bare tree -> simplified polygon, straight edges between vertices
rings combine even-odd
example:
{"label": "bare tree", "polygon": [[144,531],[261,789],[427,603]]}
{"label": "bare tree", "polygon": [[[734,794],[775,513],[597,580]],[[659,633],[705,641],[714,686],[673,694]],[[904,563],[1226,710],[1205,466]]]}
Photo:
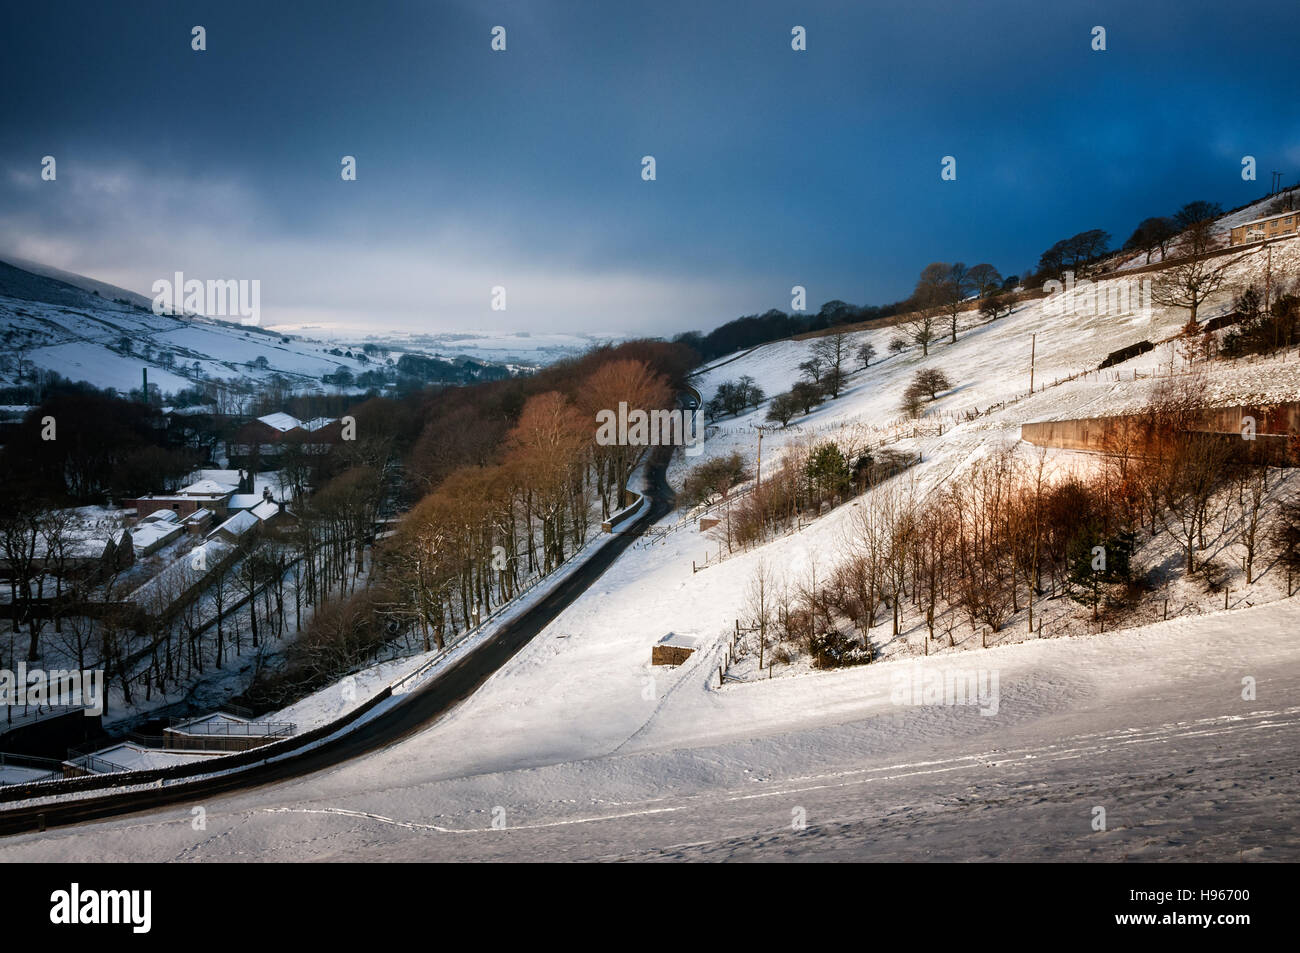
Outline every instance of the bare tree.
{"label": "bare tree", "polygon": [[819,338],[813,343],[812,352],[815,358],[820,360],[825,370],[821,383],[832,398],[837,398],[842,390],[845,379],[844,366],[850,355],[850,335],[844,331],[837,331]]}
{"label": "bare tree", "polygon": [[1242,484],[1239,489],[1239,498],[1241,510],[1242,540],[1246,550],[1244,564],[1247,586],[1253,583],[1253,566],[1257,553],[1262,509],[1267,495],[1268,475],[1266,466],[1248,467],[1241,476]]}
{"label": "bare tree", "polygon": [[1182,260],[1161,273],[1151,290],[1152,299],[1160,304],[1171,307],[1186,308],[1189,312],[1189,323],[1197,321],[1199,309],[1207,299],[1222,288],[1227,278],[1227,269],[1241,259],[1237,258],[1226,261],[1208,257],[1220,244],[1208,220],[1191,225],[1178,244],[1178,251]]}
{"label": "bare tree", "polygon": [[911,301],[916,311],[905,327],[913,342],[922,345],[923,355],[928,355],[928,345],[936,338],[935,329],[939,316],[945,312],[951,293],[951,265],[941,262],[934,262],[924,268],[916,284]]}
{"label": "bare tree", "polygon": [[922,308],[914,313],[905,323],[904,327],[912,342],[921,346],[924,356],[928,356],[928,346],[935,340],[938,315],[936,311],[930,308]]}
{"label": "bare tree", "polygon": [[1150,265],[1153,252],[1159,248],[1163,260],[1170,241],[1178,234],[1179,228],[1171,217],[1150,217],[1141,222],[1124,246],[1124,250],[1134,250],[1145,253],[1145,263]]}
{"label": "bare tree", "polygon": [[967,275],[972,290],[977,291],[982,298],[998,290],[1002,286],[1003,278],[999,271],[993,265],[986,263],[980,263],[970,268]]}
{"label": "bare tree", "polygon": [[808,381],[814,384],[819,384],[821,380],[824,364],[820,357],[815,353],[797,366],[800,371]]}
{"label": "bare tree", "polygon": [[751,577],[747,590],[749,608],[759,634],[759,654],[758,663],[760,671],[763,668],[768,629],[772,622],[777,600],[777,582],[775,574],[766,560],[760,558]]}
{"label": "bare tree", "polygon": [[1195,571],[1196,541],[1203,535],[1210,499],[1222,483],[1224,468],[1228,461],[1228,453],[1223,440],[1214,434],[1191,433],[1174,440],[1174,447],[1168,458],[1163,485],[1164,504],[1167,512],[1166,525],[1184,548],[1186,573]]}

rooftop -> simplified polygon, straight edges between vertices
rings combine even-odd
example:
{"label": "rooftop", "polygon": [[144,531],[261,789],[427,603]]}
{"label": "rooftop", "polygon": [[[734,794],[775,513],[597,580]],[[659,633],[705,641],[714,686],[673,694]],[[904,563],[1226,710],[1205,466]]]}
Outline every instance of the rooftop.
{"label": "rooftop", "polygon": [[230,517],[214,529],[210,535],[223,531],[233,535],[242,535],[260,523],[259,519],[247,510],[241,510]]}
{"label": "rooftop", "polygon": [[697,649],[700,640],[698,636],[681,633],[669,632],[658,641],[659,645],[690,649]]}
{"label": "rooftop", "polygon": [[1267,216],[1247,222],[1235,227],[1242,228],[1252,225],[1258,224],[1281,218],[1300,214],[1296,211],[1286,211]]}
{"label": "rooftop", "polygon": [[302,422],[288,413],[277,412],[257,418],[259,421],[276,430],[285,432],[302,427]]}
{"label": "rooftop", "polygon": [[147,548],[157,543],[164,542],[181,534],[185,530],[179,523],[156,520],[140,524],[132,530],[132,536],[135,547],[142,549]]}
{"label": "rooftop", "polygon": [[177,522],[178,516],[174,510],[163,508],[159,508],[141,519],[141,522],[154,522],[158,521],[165,522]]}
{"label": "rooftop", "polygon": [[225,753],[200,751],[159,749],[145,747],[130,741],[93,752],[92,759],[99,759],[99,763],[84,757],[70,759],[72,763],[85,767],[97,774],[112,769],[101,762],[110,762],[112,766],[129,770],[145,770],[189,763]]}
{"label": "rooftop", "polygon": [[251,507],[248,511],[260,520],[266,520],[278,514],[280,510],[278,503],[270,500],[263,500],[255,506]]}
{"label": "rooftop", "polygon": [[178,492],[182,495],[194,496],[203,495],[225,495],[233,492],[237,487],[218,482],[210,479],[202,479],[183,488]]}

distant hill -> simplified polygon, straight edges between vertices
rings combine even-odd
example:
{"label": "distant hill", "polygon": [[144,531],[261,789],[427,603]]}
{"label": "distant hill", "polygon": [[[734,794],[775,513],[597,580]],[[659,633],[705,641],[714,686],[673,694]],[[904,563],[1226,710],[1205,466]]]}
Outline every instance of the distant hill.
{"label": "distant hill", "polygon": [[[289,335],[269,329],[201,317],[153,314],[149,298],[93,279],[30,263],[20,266],[12,259],[0,262],[0,387],[30,380],[33,367],[55,372],[68,379],[125,392],[139,388],[144,368],[148,368],[149,382],[169,394],[205,381],[247,378],[260,382],[278,374],[296,389],[349,387],[351,380],[369,371],[383,371],[400,356],[373,345],[368,349]],[[485,362],[456,370],[452,384],[505,375],[503,368]]]}
{"label": "distant hill", "polygon": [[151,309],[152,299],[144,295],[108,283],[22,258],[12,257],[5,257],[3,261],[28,273],[56,280],[87,292],[98,293],[99,297],[111,300],[125,300],[130,304]]}

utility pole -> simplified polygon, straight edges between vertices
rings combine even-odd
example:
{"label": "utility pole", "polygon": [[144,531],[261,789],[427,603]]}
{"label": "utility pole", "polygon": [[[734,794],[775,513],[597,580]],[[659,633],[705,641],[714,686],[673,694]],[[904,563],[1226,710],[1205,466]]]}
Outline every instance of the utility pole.
{"label": "utility pole", "polygon": [[764,431],[762,427],[758,427],[758,444],[756,470],[756,485],[755,492],[756,496],[761,492],[761,448]]}
{"label": "utility pole", "polygon": [[1030,395],[1034,394],[1034,369],[1036,353],[1036,333],[1031,335],[1031,362],[1030,385]]}
{"label": "utility pole", "polygon": [[1271,274],[1271,245],[1266,245],[1267,255],[1266,270],[1264,310],[1266,317],[1270,312]]}

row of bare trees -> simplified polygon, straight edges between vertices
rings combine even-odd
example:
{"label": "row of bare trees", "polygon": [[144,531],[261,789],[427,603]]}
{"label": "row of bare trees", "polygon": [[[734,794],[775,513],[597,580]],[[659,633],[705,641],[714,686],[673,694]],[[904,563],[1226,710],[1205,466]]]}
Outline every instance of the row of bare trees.
{"label": "row of bare trees", "polygon": [[[365,585],[320,601],[292,653],[293,678],[304,684],[337,677],[396,631],[412,635],[427,650],[443,646],[518,594],[529,582],[550,573],[587,542],[598,522],[626,504],[625,486],[645,447],[629,442],[597,443],[596,412],[627,408],[663,409],[672,405],[674,366],[653,348],[634,342],[618,349],[604,349],[524,382],[462,389],[433,402],[453,415],[431,412],[404,475],[404,486],[418,489],[418,497],[379,543]],[[343,566],[356,578],[360,549],[350,558],[341,549],[374,514],[346,504],[354,497],[343,488],[318,494],[309,501],[300,530],[322,554],[305,561],[304,593],[315,595],[317,579],[339,579]]]}
{"label": "row of bare trees", "polygon": [[625,504],[625,484],[645,447],[624,442],[596,443],[595,413],[624,404],[632,408],[664,408],[673,396],[666,379],[642,360],[613,360],[599,366],[587,377],[574,400],[555,390],[530,396],[505,439],[504,455],[499,462],[456,469],[409,512],[384,552],[385,582],[425,639],[441,648],[449,635],[472,626],[495,607],[511,599],[526,580],[550,573],[590,538],[596,504],[603,519]]}
{"label": "row of bare trees", "polygon": [[1257,565],[1270,539],[1300,549],[1300,535],[1283,518],[1285,507],[1269,506],[1280,479],[1253,442],[1208,430],[1198,384],[1185,380],[1161,387],[1143,412],[1115,420],[1105,440],[1107,453],[1092,470],[1065,473],[1051,468],[1043,450],[1027,457],[1009,448],[984,458],[926,495],[902,476],[879,483],[859,503],[839,561],[830,572],[813,569],[803,582],[781,582],[765,567],[751,587],[749,611],[775,647],[785,642],[809,654],[817,666],[868,662],[876,652],[869,634],[885,624],[894,638],[910,626],[903,617],[924,623],[929,640],[946,638],[952,646],[956,627],[996,632],[1018,616],[1033,630],[1039,601],[1065,594],[1097,615],[1104,604],[1131,604],[1149,583],[1129,560],[1138,544],[1166,534],[1177,545],[1183,574],[1200,573],[1209,563],[1205,554],[1234,542],[1239,548],[1247,585],[1255,581]]}

